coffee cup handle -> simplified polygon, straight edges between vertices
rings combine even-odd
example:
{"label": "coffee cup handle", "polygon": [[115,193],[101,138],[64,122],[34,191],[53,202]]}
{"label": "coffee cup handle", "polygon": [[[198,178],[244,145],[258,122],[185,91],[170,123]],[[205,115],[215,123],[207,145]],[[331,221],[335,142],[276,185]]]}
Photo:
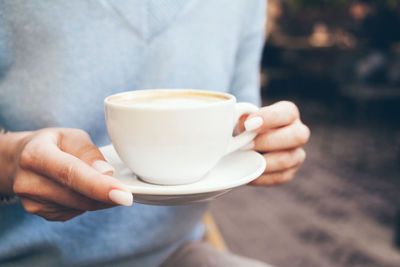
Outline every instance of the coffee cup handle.
{"label": "coffee cup handle", "polygon": [[[251,141],[256,137],[257,133],[252,132],[248,131],[245,131],[240,134],[236,136],[232,137],[231,141],[225,154],[226,155],[231,153],[237,150]],[[242,115],[252,113],[258,111],[259,108],[255,105],[248,103],[243,102],[241,103],[236,103],[236,111],[235,115],[234,126],[232,127],[236,127],[236,125],[239,119]]]}

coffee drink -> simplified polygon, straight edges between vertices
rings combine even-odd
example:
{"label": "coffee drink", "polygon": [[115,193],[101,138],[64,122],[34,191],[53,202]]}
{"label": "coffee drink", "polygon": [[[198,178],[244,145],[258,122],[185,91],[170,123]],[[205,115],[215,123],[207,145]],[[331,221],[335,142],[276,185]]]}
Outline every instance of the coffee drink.
{"label": "coffee drink", "polygon": [[143,91],[142,94],[126,96],[116,96],[109,99],[109,101],[118,104],[141,107],[171,108],[178,107],[187,108],[194,107],[198,107],[206,104],[229,100],[227,97],[215,94],[202,94],[198,93],[178,92],[160,92],[156,95],[149,95],[147,91]]}
{"label": "coffee drink", "polygon": [[107,97],[104,102],[107,127],[112,144],[124,164],[143,180],[153,184],[171,185],[191,183],[203,177],[214,167],[223,156],[238,149],[252,140],[256,134],[252,132],[244,132],[232,138],[233,129],[241,115],[257,111],[257,107],[249,103],[236,103],[235,97],[229,94],[198,90],[176,89],[156,89],[127,92]]}

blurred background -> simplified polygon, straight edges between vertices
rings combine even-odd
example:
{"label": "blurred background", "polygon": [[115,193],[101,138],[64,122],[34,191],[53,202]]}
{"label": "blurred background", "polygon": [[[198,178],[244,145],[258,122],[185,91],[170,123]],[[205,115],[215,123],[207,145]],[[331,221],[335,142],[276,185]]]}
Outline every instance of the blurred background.
{"label": "blurred background", "polygon": [[269,0],[267,13],[268,19],[265,48],[262,61],[261,84],[264,106],[280,100],[291,100],[298,105],[302,113],[302,119],[311,129],[311,138],[306,148],[308,158],[293,181],[285,186],[268,188],[242,187],[211,203],[212,213],[230,250],[239,254],[259,259],[277,266],[329,267],[334,266],[400,266],[400,39],[400,0],[362,1],[330,0]]}

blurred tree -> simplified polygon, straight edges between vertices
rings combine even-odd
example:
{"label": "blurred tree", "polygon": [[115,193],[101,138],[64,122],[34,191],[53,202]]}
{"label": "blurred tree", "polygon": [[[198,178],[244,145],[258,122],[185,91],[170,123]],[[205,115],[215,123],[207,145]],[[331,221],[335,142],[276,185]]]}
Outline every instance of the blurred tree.
{"label": "blurred tree", "polygon": [[331,7],[334,6],[347,6],[352,4],[356,2],[363,3],[367,3],[377,5],[382,5],[390,8],[393,9],[400,7],[400,4],[398,0],[360,0],[356,1],[340,0],[284,0],[284,2],[287,2],[290,7],[291,8],[296,11],[300,11],[304,8],[309,7],[321,7],[321,8],[329,6]]}

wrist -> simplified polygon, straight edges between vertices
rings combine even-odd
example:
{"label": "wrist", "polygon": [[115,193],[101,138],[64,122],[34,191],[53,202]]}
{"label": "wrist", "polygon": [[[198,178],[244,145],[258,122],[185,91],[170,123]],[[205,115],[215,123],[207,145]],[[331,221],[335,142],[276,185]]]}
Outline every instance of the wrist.
{"label": "wrist", "polygon": [[14,194],[12,187],[13,183],[13,179],[18,169],[19,154],[22,149],[26,139],[32,132],[8,132],[6,133],[1,133],[0,136],[0,196],[6,197],[7,196],[13,196]]}

